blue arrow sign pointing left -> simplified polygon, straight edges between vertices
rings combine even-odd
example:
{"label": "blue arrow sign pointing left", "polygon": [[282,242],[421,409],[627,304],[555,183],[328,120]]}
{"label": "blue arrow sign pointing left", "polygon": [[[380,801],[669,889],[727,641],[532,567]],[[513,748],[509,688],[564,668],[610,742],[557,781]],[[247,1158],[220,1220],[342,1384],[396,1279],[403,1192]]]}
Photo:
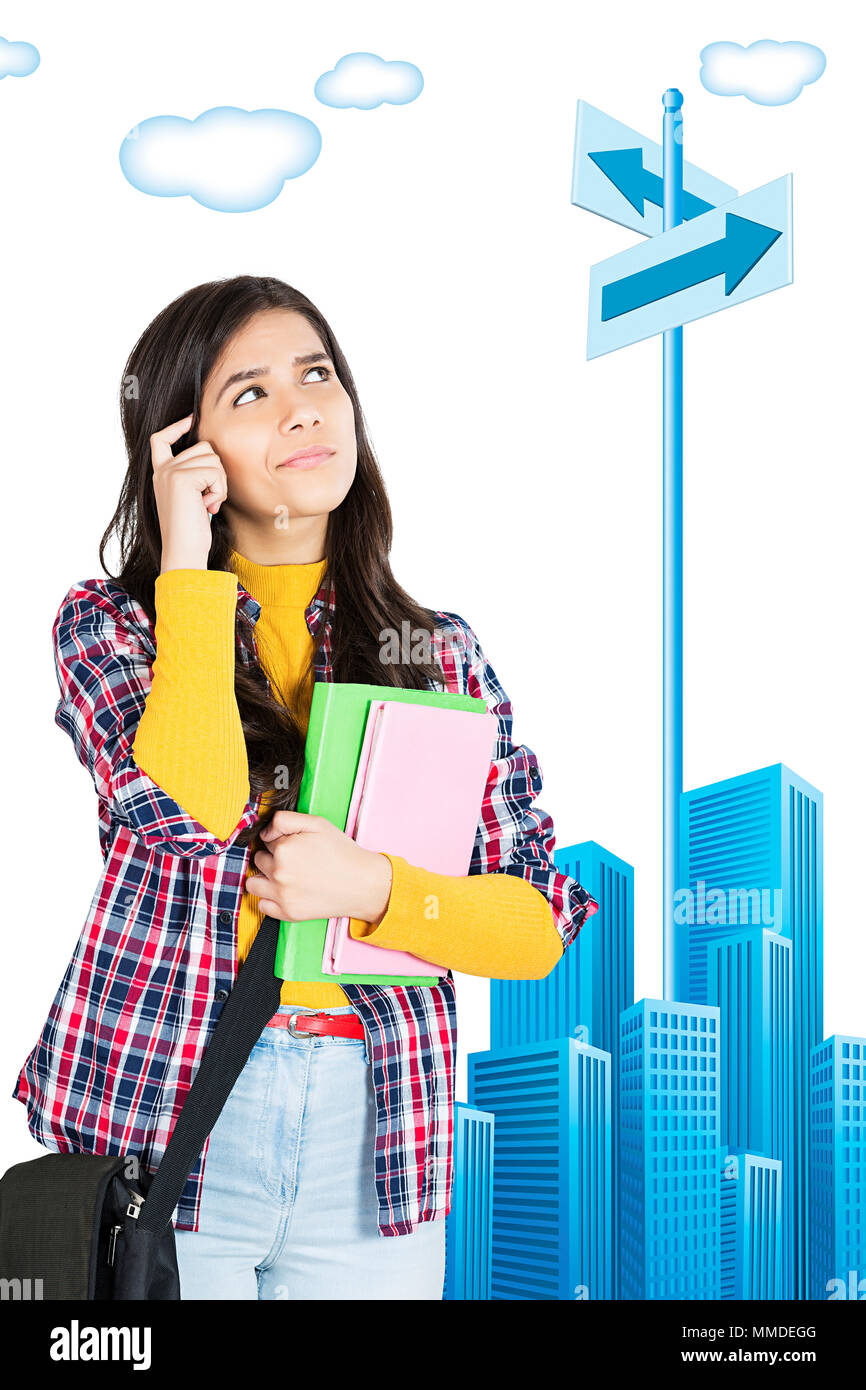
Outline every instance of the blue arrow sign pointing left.
{"label": "blue arrow sign pointing left", "polygon": [[[571,203],[649,236],[663,232],[662,199],[662,146],[580,99],[577,110]],[[736,198],[737,190],[695,165],[683,161],[683,216],[685,220],[693,219]]]}
{"label": "blue arrow sign pointing left", "polygon": [[590,359],[791,283],[793,276],[791,220],[792,178],[789,174],[591,267],[587,355]]}
{"label": "blue arrow sign pointing left", "polygon": [[782,232],[728,212],[725,216],[725,231],[722,237],[703,246],[607,284],[602,288],[601,321],[607,321],[712,278],[725,274],[725,296],[732,292],[782,234]]}
{"label": "blue arrow sign pointing left", "polygon": [[[660,175],[654,174],[644,167],[644,153],[641,147],[587,152],[588,157],[598,167],[613,186],[620,192],[644,220],[646,215],[645,202],[649,202],[661,209],[663,205],[663,180]],[[683,220],[689,220],[717,206],[684,189],[682,200]]]}

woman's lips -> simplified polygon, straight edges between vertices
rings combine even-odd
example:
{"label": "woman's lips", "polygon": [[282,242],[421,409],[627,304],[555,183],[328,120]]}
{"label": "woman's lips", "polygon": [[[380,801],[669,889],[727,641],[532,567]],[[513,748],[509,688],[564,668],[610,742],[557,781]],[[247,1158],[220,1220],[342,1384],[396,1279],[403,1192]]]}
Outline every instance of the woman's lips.
{"label": "woman's lips", "polygon": [[296,470],[305,470],[317,467],[331,457],[334,451],[330,450],[317,450],[316,452],[304,455],[281,463],[277,468],[286,468]]}

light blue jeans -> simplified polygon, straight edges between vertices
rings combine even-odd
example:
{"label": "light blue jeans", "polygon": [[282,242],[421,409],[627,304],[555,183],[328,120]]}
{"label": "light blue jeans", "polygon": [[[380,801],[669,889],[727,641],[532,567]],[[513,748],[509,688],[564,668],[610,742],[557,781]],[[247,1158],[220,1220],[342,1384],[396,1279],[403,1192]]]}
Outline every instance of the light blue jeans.
{"label": "light blue jeans", "polygon": [[[182,1299],[389,1300],[441,1300],[444,1291],[445,1219],[423,1222],[411,1234],[383,1237],[378,1231],[374,1165],[376,1106],[365,1041],[324,1036],[295,1037],[283,1027],[265,1027],[211,1134],[205,1160],[198,1232],[175,1230]],[[315,1012],[295,1006],[281,1006],[280,1013]],[[327,1012],[353,1012],[350,1005]]]}

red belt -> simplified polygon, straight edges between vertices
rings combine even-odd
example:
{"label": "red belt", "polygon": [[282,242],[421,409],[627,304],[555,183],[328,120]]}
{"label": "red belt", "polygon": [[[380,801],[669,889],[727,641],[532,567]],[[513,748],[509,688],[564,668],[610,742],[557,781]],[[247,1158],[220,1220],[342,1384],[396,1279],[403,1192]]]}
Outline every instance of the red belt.
{"label": "red belt", "polygon": [[356,1012],[344,1014],[329,1014],[324,1011],[313,1014],[276,1013],[266,1026],[286,1028],[294,1036],[313,1035],[329,1035],[346,1038],[365,1039],[364,1023]]}

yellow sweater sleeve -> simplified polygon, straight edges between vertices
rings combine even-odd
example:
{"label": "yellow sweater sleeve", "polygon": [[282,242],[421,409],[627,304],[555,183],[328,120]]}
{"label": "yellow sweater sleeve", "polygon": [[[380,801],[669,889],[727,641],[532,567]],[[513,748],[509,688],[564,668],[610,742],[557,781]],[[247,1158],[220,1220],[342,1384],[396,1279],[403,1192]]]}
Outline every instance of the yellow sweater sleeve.
{"label": "yellow sweater sleeve", "polygon": [[497,979],[541,979],[550,973],[563,954],[563,943],[555,926],[550,903],[534,885],[509,873],[490,873],[460,877],[441,875],[409,864],[404,858],[386,853],[394,874],[386,911],[378,925],[350,918],[350,934],[371,944],[408,951],[458,972]]}
{"label": "yellow sweater sleeve", "polygon": [[151,685],[132,748],[135,763],[195,819],[221,839],[228,839],[242,817],[250,793],[247,751],[234,690],[237,577],[230,571],[179,569],[160,574],[155,581],[156,649]]}

